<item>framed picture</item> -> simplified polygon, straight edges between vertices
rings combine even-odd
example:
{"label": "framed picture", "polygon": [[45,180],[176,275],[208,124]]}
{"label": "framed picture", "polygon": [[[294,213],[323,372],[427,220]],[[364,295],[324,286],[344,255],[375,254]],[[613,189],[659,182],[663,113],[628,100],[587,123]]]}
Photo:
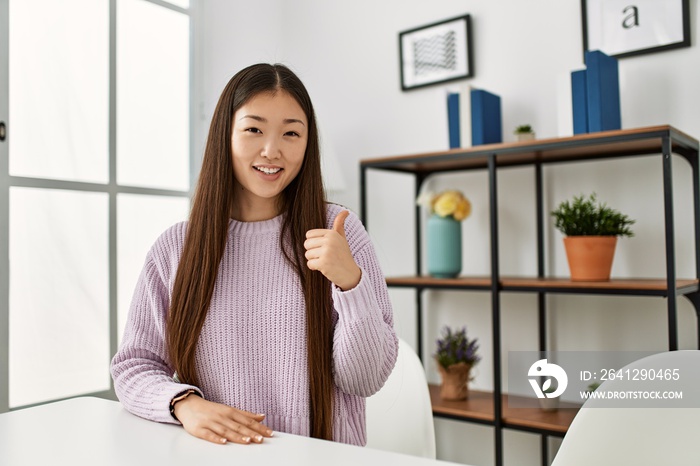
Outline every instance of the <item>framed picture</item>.
{"label": "framed picture", "polygon": [[404,91],[440,83],[466,78],[473,76],[472,52],[470,15],[465,15],[419,27],[399,33],[399,46],[401,81],[401,86]]}
{"label": "framed picture", "polygon": [[583,45],[584,53],[588,50],[599,50],[610,56],[624,57],[690,46],[689,0],[581,0],[582,14]]}

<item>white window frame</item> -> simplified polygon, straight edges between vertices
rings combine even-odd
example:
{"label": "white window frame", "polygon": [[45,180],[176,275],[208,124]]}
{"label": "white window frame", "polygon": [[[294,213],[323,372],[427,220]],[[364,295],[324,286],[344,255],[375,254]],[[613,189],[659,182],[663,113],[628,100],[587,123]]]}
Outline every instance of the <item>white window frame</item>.
{"label": "white window frame", "polygon": [[[117,113],[116,83],[117,0],[109,0],[109,178],[106,184],[13,176],[9,175],[9,139],[12,133],[11,122],[8,122],[9,106],[9,2],[23,0],[0,0],[0,121],[7,126],[7,138],[0,142],[0,413],[21,407],[9,407],[9,219],[9,193],[11,187],[21,187],[107,193],[109,197],[109,331],[110,356],[116,353],[118,344],[117,265],[117,195],[125,193],[144,195],[181,197],[190,199],[199,167],[195,165],[196,161],[194,146],[194,56],[194,12],[197,0],[190,0],[190,8],[182,8],[162,0],[141,0],[185,14],[189,17],[189,97],[190,101],[189,120],[189,147],[190,187],[188,191],[183,191],[119,185],[117,181],[116,125]],[[116,399],[110,377],[110,389],[106,391],[81,394]],[[109,361],[105,361],[105,371],[109,371]]]}

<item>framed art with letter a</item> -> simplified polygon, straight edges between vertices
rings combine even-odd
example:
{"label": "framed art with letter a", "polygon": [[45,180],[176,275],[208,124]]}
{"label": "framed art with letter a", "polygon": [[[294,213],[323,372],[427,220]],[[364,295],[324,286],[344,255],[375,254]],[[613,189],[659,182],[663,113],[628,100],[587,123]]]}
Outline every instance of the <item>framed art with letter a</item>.
{"label": "framed art with letter a", "polygon": [[581,0],[582,13],[583,47],[584,51],[599,50],[610,56],[625,57],[690,46],[689,0]]}

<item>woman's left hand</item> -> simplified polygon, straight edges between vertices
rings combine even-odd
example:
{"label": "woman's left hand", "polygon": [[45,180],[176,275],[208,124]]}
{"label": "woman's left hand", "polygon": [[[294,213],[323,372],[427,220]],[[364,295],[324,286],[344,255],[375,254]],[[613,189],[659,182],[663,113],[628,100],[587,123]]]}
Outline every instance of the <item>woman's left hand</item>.
{"label": "woman's left hand", "polygon": [[346,291],[355,287],[361,279],[361,270],[354,260],[345,236],[344,223],[350,211],[344,210],[338,214],[334,220],[332,229],[315,229],[307,232],[304,244],[306,251],[305,256],[307,260],[307,265],[310,269],[319,271],[327,278],[342,290]]}

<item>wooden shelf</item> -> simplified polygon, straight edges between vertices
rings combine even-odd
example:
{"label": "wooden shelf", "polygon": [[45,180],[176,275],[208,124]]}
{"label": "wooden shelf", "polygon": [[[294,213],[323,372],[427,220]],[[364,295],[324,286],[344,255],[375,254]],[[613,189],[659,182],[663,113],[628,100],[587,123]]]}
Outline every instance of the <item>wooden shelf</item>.
{"label": "wooden shelf", "polygon": [[[562,436],[566,433],[581,405],[562,402],[559,409],[553,412],[546,412],[539,408],[538,399],[516,396],[511,396],[504,394],[502,398],[503,414],[503,426],[519,430],[543,432],[553,435]],[[493,394],[490,392],[470,390],[468,399],[463,401],[444,401],[439,396],[439,385],[429,384],[429,388],[434,415],[439,416],[493,425],[495,420],[494,413]],[[527,406],[514,408],[508,406],[509,398],[517,402],[517,406]]]}
{"label": "wooden shelf", "polygon": [[487,168],[489,157],[495,154],[497,167],[584,160],[588,160],[662,153],[662,137],[670,135],[673,153],[685,154],[695,154],[699,150],[697,140],[668,125],[581,134],[575,136],[532,140],[528,141],[484,145],[427,153],[367,159],[361,160],[361,166],[396,171],[425,174],[445,171],[483,169]]}
{"label": "wooden shelf", "polygon": [[[590,282],[572,281],[567,278],[506,277],[501,277],[499,284],[499,290],[507,291],[537,292],[591,294],[617,294],[666,296],[668,292],[666,279],[614,279],[603,282]],[[387,286],[394,287],[459,289],[468,289],[489,291],[491,287],[491,278],[486,276],[464,276],[448,279],[443,279],[426,276],[405,276],[401,277],[386,277]],[[700,279],[677,279],[676,284],[676,294],[686,294],[698,291],[700,287]]]}
{"label": "wooden shelf", "polygon": [[429,276],[404,276],[400,277],[386,277],[387,286],[398,287],[403,287],[418,288],[422,287],[431,288],[444,288],[467,289],[478,289],[489,290],[491,286],[491,278],[484,276],[462,276],[455,278],[444,279],[442,278],[436,278]]}
{"label": "wooden shelf", "polygon": [[[533,194],[540,209],[544,208],[542,168],[550,164],[621,159],[643,156],[658,157],[664,162],[658,165],[662,170],[663,192],[668,200],[673,191],[674,175],[669,162],[671,154],[686,158],[691,168],[691,177],[697,180],[700,146],[697,140],[669,125],[659,125],[650,127],[598,132],[553,138],[485,145],[432,152],[364,159],[360,161],[360,199],[361,217],[366,226],[368,205],[367,194],[368,174],[379,170],[413,175],[417,191],[431,175],[459,171],[486,170],[489,190],[489,210],[492,220],[500,209],[496,197],[498,173],[504,167],[532,166],[535,184]],[[451,279],[440,279],[427,276],[401,276],[385,278],[389,287],[414,289],[418,298],[423,290],[454,290],[493,293],[495,298],[501,293],[532,293],[656,297],[665,298],[668,315],[669,349],[678,349],[678,326],[676,296],[685,295],[700,314],[700,277],[673,280],[670,285],[662,272],[662,278],[616,278],[603,282],[575,282],[566,277],[508,276],[487,274],[480,276],[461,276]],[[556,412],[544,412],[536,398],[510,396],[506,394],[471,390],[469,399],[459,402],[440,400],[438,385],[429,385],[434,416],[493,426],[496,446],[495,465],[503,464],[503,428],[563,437],[581,407],[572,403],[562,403]],[[502,355],[500,336],[500,300],[492,299],[490,310],[493,314],[493,361],[501,361]],[[539,299],[537,319],[541,347],[545,347],[547,300]],[[423,354],[423,299],[417,299],[417,352]],[[491,261],[497,264],[499,250],[497,230],[490,227]],[[673,205],[664,204],[659,227],[665,226],[668,233],[673,216]],[[494,363],[494,386],[502,388],[502,367]],[[698,199],[693,198],[695,208],[684,214],[693,216],[696,225],[699,220]],[[416,243],[415,263],[419,266],[422,255],[422,241]],[[538,261],[543,261],[545,253],[542,243],[535,245]],[[495,400],[501,399],[500,419],[495,419]],[[674,253],[676,241],[671,237],[666,249]],[[548,457],[547,442],[541,442],[543,459]],[[698,254],[700,245],[694,237],[694,255]],[[420,216],[416,215],[414,228],[421,228]],[[540,236],[544,225],[540,221],[537,227]],[[666,265],[675,265],[668,257]]]}

